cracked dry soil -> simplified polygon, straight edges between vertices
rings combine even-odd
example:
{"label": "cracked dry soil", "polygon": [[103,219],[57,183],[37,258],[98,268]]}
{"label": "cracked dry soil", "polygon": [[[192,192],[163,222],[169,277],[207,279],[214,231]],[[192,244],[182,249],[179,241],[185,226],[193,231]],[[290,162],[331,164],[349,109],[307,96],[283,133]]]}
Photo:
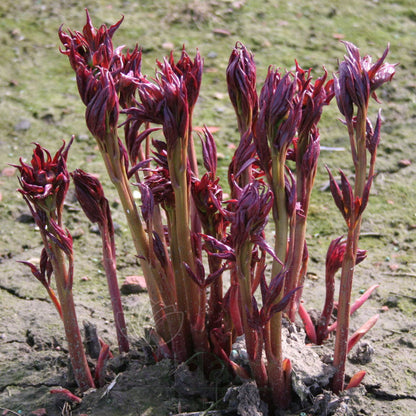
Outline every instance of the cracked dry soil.
{"label": "cracked dry soil", "polygon": [[[44,414],[51,416],[66,415],[169,415],[206,410],[214,402],[218,401],[218,408],[224,408],[221,399],[225,392],[224,386],[229,386],[231,380],[224,379],[223,385],[197,385],[194,378],[191,394],[175,383],[175,370],[169,361],[150,363],[142,337],[132,329],[130,335],[137,350],[113,366],[106,386],[85,396],[81,405],[73,406],[72,414],[64,400],[49,393],[51,389],[71,386],[71,381],[68,377],[67,354],[60,324],[57,320],[52,304],[34,290],[33,280],[23,268],[18,287],[13,279],[7,279],[3,273],[0,279],[0,301],[7,313],[2,317],[0,331],[1,340],[0,359],[0,407],[4,414],[37,415]],[[312,414],[316,415],[333,414],[366,415],[412,415],[416,408],[415,377],[415,322],[407,317],[398,308],[403,299],[391,296],[385,299],[378,292],[352,321],[354,326],[375,311],[384,311],[378,324],[360,345],[361,350],[350,355],[347,374],[351,375],[362,368],[367,371],[362,387],[349,398],[348,413],[335,413],[329,404],[333,398],[323,395],[315,405],[283,413],[287,415]],[[77,303],[80,322],[87,321],[94,322],[100,335],[115,348],[116,342],[113,328],[108,318],[111,314],[105,294],[95,293],[91,300],[91,292],[87,303],[83,295]],[[135,316],[148,314],[146,294],[122,296],[128,314]],[[9,267],[20,269],[15,258],[3,259],[1,265],[4,271]],[[372,351],[369,355],[364,353],[370,346]],[[311,282],[311,289],[319,289]],[[243,414],[234,412],[217,414]],[[323,296],[316,290],[316,297]]]}

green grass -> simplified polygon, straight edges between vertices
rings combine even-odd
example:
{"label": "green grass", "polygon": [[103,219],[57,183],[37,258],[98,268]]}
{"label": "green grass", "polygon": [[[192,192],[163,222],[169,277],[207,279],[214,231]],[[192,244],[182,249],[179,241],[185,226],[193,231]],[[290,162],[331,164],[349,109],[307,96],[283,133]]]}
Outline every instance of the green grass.
{"label": "green grass", "polygon": [[[123,15],[125,20],[114,37],[114,44],[133,48],[137,42],[143,49],[143,72],[154,75],[155,60],[167,55],[171,46],[179,53],[184,43],[192,56],[197,47],[205,60],[205,70],[199,102],[195,111],[194,124],[200,126],[205,124],[221,128],[216,134],[219,156],[219,174],[225,187],[228,164],[232,156],[232,148],[238,141],[235,116],[227,94],[225,73],[230,53],[236,41],[241,41],[254,52],[257,65],[259,90],[269,65],[291,70],[296,58],[303,68],[312,67],[314,77],[320,76],[325,65],[330,75],[337,70],[337,64],[346,51],[338,39],[353,41],[364,52],[377,58],[389,42],[391,50],[388,62],[400,62],[394,81],[381,89],[384,124],[379,152],[379,173],[374,186],[376,193],[368,208],[371,226],[392,235],[393,227],[385,231],[386,216],[409,226],[416,223],[416,205],[414,193],[414,165],[401,169],[397,163],[402,159],[412,158],[416,145],[412,135],[416,109],[414,67],[416,56],[414,41],[416,34],[416,20],[411,1],[310,1],[306,2],[245,0],[241,1],[137,1],[119,0],[110,3],[99,0],[85,2],[19,1],[19,13],[15,13],[14,3],[5,0],[0,9],[0,40],[2,47],[0,82],[0,166],[16,162],[20,156],[28,158],[31,152],[30,142],[37,141],[54,150],[74,133],[77,137],[69,156],[70,168],[80,167],[100,174],[105,186],[109,185],[104,169],[84,122],[84,107],[79,98],[73,74],[66,57],[60,54],[57,30],[61,24],[74,30],[81,30],[86,21],[84,7],[88,8],[95,26],[113,24]],[[308,233],[328,239],[335,234],[344,232],[342,223],[328,193],[318,189],[327,182],[326,163],[335,173],[339,167],[349,173],[352,169],[345,128],[337,119],[339,115],[335,101],[325,110],[321,124],[321,142],[324,147],[345,147],[344,152],[322,151],[311,209]],[[24,205],[13,192],[17,185],[15,178],[3,177],[2,182],[2,199],[0,205],[8,211],[24,210]],[[30,120],[30,130],[17,132],[16,125],[22,120]],[[369,117],[374,121],[379,104],[373,103]],[[0,239],[9,240],[8,224],[0,233]],[[112,190],[107,190],[112,200],[117,199]],[[8,217],[3,210],[1,217],[4,223]],[[122,225],[124,220],[121,215],[115,214]]]}

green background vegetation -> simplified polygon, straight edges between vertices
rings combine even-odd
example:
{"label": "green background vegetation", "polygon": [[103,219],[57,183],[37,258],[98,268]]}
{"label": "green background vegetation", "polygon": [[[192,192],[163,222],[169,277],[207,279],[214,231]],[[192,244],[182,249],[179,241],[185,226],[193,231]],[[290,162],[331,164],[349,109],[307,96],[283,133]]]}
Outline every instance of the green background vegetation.
{"label": "green background vegetation", "polygon": [[[220,130],[216,134],[219,156],[219,174],[225,179],[228,164],[238,137],[233,109],[228,99],[225,81],[225,71],[230,53],[236,41],[241,41],[254,53],[257,64],[259,89],[270,64],[290,71],[296,59],[303,68],[312,68],[314,77],[321,76],[324,66],[332,75],[345,51],[340,38],[355,43],[363,53],[377,58],[390,42],[391,52],[387,61],[400,63],[393,83],[382,87],[379,96],[382,101],[384,123],[378,161],[378,173],[364,224],[364,231],[378,238],[366,238],[365,248],[378,248],[377,262],[394,255],[402,271],[414,272],[415,262],[409,252],[414,239],[416,219],[413,157],[416,145],[413,128],[416,111],[415,88],[415,53],[416,17],[412,1],[254,1],[115,1],[111,3],[104,1],[71,2],[22,0],[17,2],[4,1],[0,7],[0,43],[2,53],[0,67],[0,167],[17,162],[19,157],[30,158],[32,141],[37,141],[54,152],[63,139],[68,140],[73,133],[77,139],[70,153],[69,169],[78,167],[97,173],[103,173],[103,166],[92,139],[84,123],[84,107],[78,96],[73,73],[65,57],[59,53],[58,26],[80,31],[85,23],[85,6],[89,9],[94,25],[113,24],[123,15],[124,21],[114,38],[114,44],[133,48],[137,42],[144,50],[143,72],[153,76],[155,60],[163,58],[173,48],[178,54],[184,43],[191,56],[197,47],[206,61],[201,93],[194,120],[195,125],[219,126]],[[351,165],[345,128],[337,119],[339,114],[334,100],[324,112],[321,124],[321,144],[327,148],[344,148],[344,151],[323,150],[311,210],[309,232],[314,238],[310,244],[326,247],[328,237],[344,232],[344,227],[328,192],[319,191],[327,182],[325,164],[335,171],[340,168],[350,171]],[[21,235],[27,235],[27,226],[13,222],[25,207],[14,191],[17,182],[14,177],[1,177],[0,240],[10,250],[20,250]],[[370,115],[374,123],[379,104],[373,103]],[[116,219],[123,225],[123,219],[115,212]],[[31,238],[24,238],[26,244],[32,245]],[[108,184],[104,173],[100,178]],[[13,236],[10,229],[19,230]]]}

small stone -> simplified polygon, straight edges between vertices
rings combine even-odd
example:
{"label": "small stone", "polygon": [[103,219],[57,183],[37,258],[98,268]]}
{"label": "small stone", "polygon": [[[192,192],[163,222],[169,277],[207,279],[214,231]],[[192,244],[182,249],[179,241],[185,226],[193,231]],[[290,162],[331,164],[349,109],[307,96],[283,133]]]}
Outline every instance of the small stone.
{"label": "small stone", "polygon": [[83,323],[85,333],[85,337],[86,349],[90,357],[94,359],[98,359],[100,353],[101,347],[97,333],[97,329],[95,325],[85,320]]}
{"label": "small stone", "polygon": [[144,278],[145,277],[141,276],[131,275],[133,276],[127,276],[121,287],[121,291],[124,295],[135,294],[147,291],[146,283]]}
{"label": "small stone", "polygon": [[363,341],[365,342],[360,342],[358,346],[354,351],[349,357],[350,361],[353,363],[359,364],[363,365],[371,362],[374,354],[374,349],[369,342]]}
{"label": "small stone", "polygon": [[49,124],[53,124],[54,122],[54,115],[51,113],[47,113],[41,116],[41,120]]}
{"label": "small stone", "polygon": [[403,159],[398,162],[398,166],[402,168],[410,166],[413,163],[408,159]]}
{"label": "small stone", "polygon": [[251,382],[246,382],[239,386],[228,388],[223,400],[228,406],[227,411],[237,414],[247,416],[262,416],[266,414],[265,404],[261,400],[259,390],[253,381]]}
{"label": "small stone", "polygon": [[391,264],[388,266],[391,271],[397,271],[399,269],[399,265],[394,263],[392,264]]}
{"label": "small stone", "polygon": [[34,223],[34,220],[32,215],[28,213],[23,213],[19,215],[16,220],[21,223],[24,224]]}
{"label": "small stone", "polygon": [[392,296],[388,296],[385,302],[385,306],[387,306],[391,308],[397,307],[399,303],[399,300],[397,296],[391,295]]}
{"label": "small stone", "polygon": [[80,135],[76,136],[76,140],[79,142],[85,142],[89,140],[89,136],[86,134],[78,134]]}
{"label": "small stone", "polygon": [[117,374],[126,370],[128,366],[129,362],[129,358],[130,356],[125,354],[121,354],[116,356],[110,360],[108,364],[108,368],[114,372],[116,374]]}
{"label": "small stone", "polygon": [[162,48],[166,50],[170,50],[174,49],[174,44],[171,42],[166,42],[162,43]]}
{"label": "small stone", "polygon": [[98,235],[100,234],[100,230],[98,224],[92,224],[89,229],[90,232],[94,234],[98,234]]}
{"label": "small stone", "polygon": [[10,177],[14,176],[15,173],[17,169],[16,168],[12,166],[7,166],[9,167],[5,167],[1,172],[1,175],[6,177]]}
{"label": "small stone", "polygon": [[408,336],[404,336],[399,339],[399,343],[404,346],[408,348],[415,349],[416,347],[416,343],[414,339],[412,337]]}
{"label": "small stone", "polygon": [[14,130],[17,131],[25,131],[30,129],[31,125],[31,124],[30,120],[26,119],[22,119],[14,126]]}
{"label": "small stone", "polygon": [[84,230],[80,227],[79,227],[75,229],[71,232],[71,235],[73,239],[77,239],[81,238],[84,234]]}
{"label": "small stone", "polygon": [[218,72],[218,68],[212,67],[205,67],[204,69],[206,73],[216,73]]}
{"label": "small stone", "polygon": [[230,36],[231,34],[231,32],[226,29],[217,28],[212,30],[213,33],[221,36]]}
{"label": "small stone", "polygon": [[262,43],[262,47],[264,48],[268,48],[272,46],[272,44],[269,40],[265,39]]}
{"label": "small stone", "polygon": [[47,413],[45,408],[42,408],[35,410],[30,413],[29,412],[29,416],[47,416]]}
{"label": "small stone", "polygon": [[24,36],[22,34],[20,29],[19,28],[15,28],[9,31],[9,35],[14,39],[19,40],[23,40],[24,38]]}

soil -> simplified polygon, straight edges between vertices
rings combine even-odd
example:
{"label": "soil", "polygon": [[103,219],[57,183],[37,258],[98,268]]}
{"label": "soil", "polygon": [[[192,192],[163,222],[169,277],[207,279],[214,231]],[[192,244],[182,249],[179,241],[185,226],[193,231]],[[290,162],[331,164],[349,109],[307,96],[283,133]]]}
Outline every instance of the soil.
{"label": "soil", "polygon": [[[367,373],[360,388],[345,397],[338,398],[317,390],[315,401],[302,404],[300,398],[286,415],[327,414],[372,415],[410,415],[416,413],[416,259],[416,170],[414,129],[416,113],[415,53],[416,17],[412,0],[392,1],[355,0],[334,5],[332,1],[279,2],[247,0],[131,2],[127,0],[103,1],[4,0],[0,6],[0,42],[2,49],[0,78],[0,411],[5,415],[129,415],[266,414],[251,384],[238,385],[224,370],[208,381],[189,372],[186,367],[175,368],[169,360],[154,361],[146,328],[152,325],[151,314],[146,293],[122,295],[133,351],[126,357],[118,357],[110,303],[100,259],[100,238],[82,215],[70,190],[65,209],[66,225],[73,236],[76,256],[76,278],[74,291],[79,322],[88,321],[97,327],[98,334],[110,345],[115,357],[109,369],[108,385],[84,395],[81,404],[69,406],[59,395],[51,395],[50,390],[62,387],[71,387],[63,329],[55,311],[44,290],[19,260],[38,262],[41,249],[41,241],[24,203],[15,191],[18,186],[15,170],[8,165],[31,155],[33,141],[37,141],[53,152],[75,133],[75,141],[69,156],[69,169],[81,168],[99,175],[111,204],[117,231],[118,272],[120,283],[128,276],[140,274],[125,221],[83,118],[84,112],[67,59],[58,52],[57,28],[63,23],[79,31],[85,23],[84,7],[88,7],[96,26],[113,24],[124,14],[125,20],[115,37],[115,43],[133,47],[137,41],[144,48],[144,72],[152,74],[154,61],[186,43],[190,51],[198,47],[205,58],[205,71],[201,94],[195,116],[195,123],[218,127],[219,174],[223,176],[238,138],[232,108],[228,101],[224,73],[232,47],[239,39],[255,52],[260,81],[271,64],[290,69],[297,58],[302,67],[312,67],[316,76],[320,76],[323,63],[331,75],[345,51],[340,39],[352,41],[376,59],[390,41],[389,62],[400,62],[395,79],[380,92],[381,105],[374,103],[369,114],[374,122],[379,106],[383,108],[382,138],[378,154],[377,175],[364,221],[360,248],[368,250],[368,258],[356,268],[353,292],[355,298],[374,283],[380,285],[369,301],[353,315],[351,332],[378,312],[381,318],[350,356],[347,366],[347,376],[364,369]],[[303,294],[307,309],[322,308],[324,296],[324,258],[329,242],[346,231],[327,190],[326,164],[335,171],[339,168],[352,172],[345,129],[337,120],[338,114],[334,103],[324,112],[321,128],[321,162],[311,205],[308,232],[310,267]],[[321,356],[330,351],[332,339],[324,351],[312,346],[301,348]]]}

